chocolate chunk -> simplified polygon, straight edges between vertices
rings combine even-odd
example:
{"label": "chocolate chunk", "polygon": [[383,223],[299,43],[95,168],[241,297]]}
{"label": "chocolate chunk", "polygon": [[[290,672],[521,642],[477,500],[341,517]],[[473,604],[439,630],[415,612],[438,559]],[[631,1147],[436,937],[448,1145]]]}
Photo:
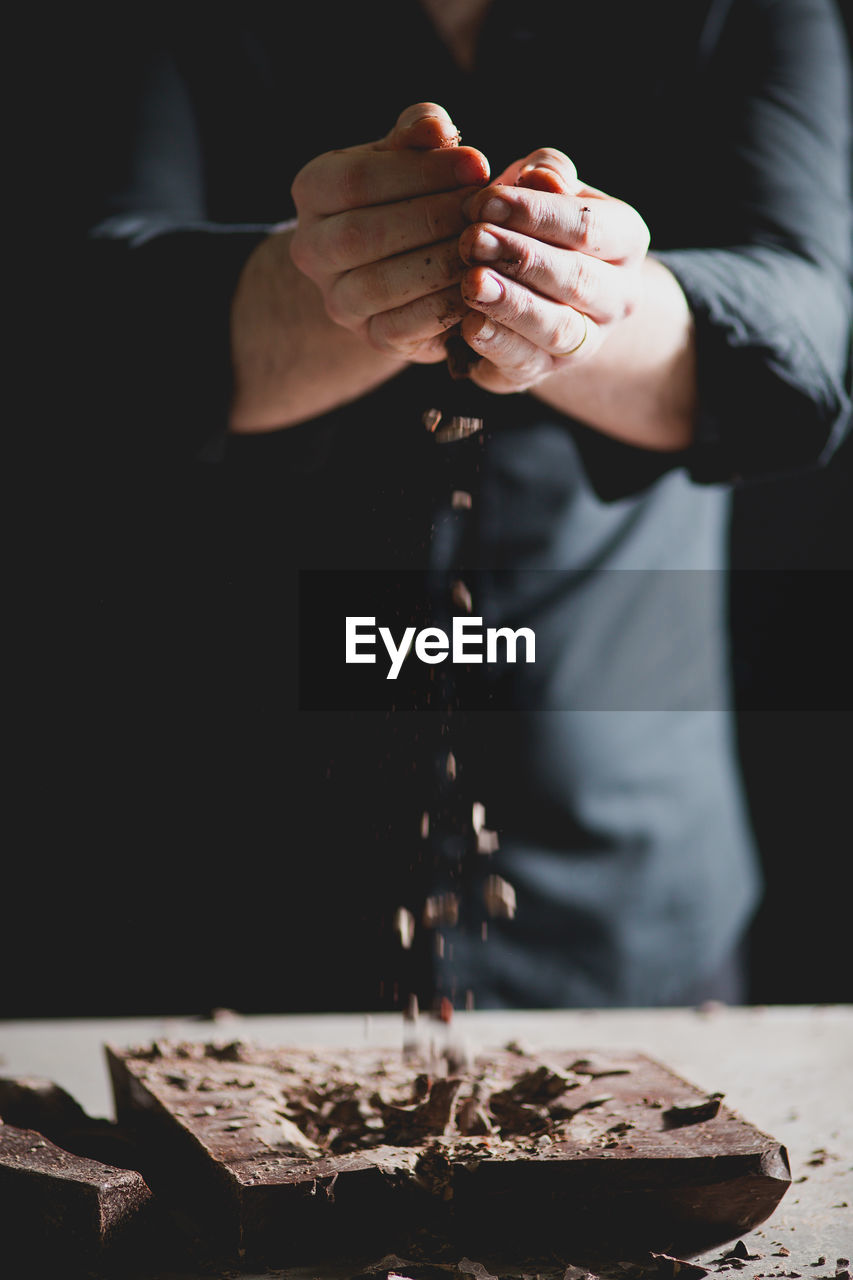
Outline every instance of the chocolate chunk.
{"label": "chocolate chunk", "polygon": [[723,1096],[722,1092],[709,1095],[704,1101],[697,1103],[675,1104],[663,1111],[664,1123],[667,1128],[675,1128],[704,1122],[712,1119],[718,1114]]}
{"label": "chocolate chunk", "polygon": [[445,342],[445,346],[448,370],[452,378],[461,380],[468,377],[471,369],[480,358],[466,342],[458,328],[454,328],[448,335]]}
{"label": "chocolate chunk", "polygon": [[37,1261],[56,1255],[65,1260],[98,1259],[106,1250],[116,1250],[143,1233],[143,1217],[152,1202],[151,1192],[139,1172],[118,1168],[66,1152],[34,1130],[4,1124],[0,1126],[0,1210],[4,1257],[19,1255]]}

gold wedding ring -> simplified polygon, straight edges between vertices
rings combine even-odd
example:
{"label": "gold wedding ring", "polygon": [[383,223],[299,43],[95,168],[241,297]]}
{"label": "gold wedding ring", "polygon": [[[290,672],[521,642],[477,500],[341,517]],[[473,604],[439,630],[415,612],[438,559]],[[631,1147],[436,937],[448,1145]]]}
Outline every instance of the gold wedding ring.
{"label": "gold wedding ring", "polygon": [[584,344],[587,339],[589,331],[589,324],[585,313],[578,313],[582,317],[584,325],[584,332],[579,342],[571,348],[567,350],[553,353],[555,357],[561,358],[570,356],[576,353]]}

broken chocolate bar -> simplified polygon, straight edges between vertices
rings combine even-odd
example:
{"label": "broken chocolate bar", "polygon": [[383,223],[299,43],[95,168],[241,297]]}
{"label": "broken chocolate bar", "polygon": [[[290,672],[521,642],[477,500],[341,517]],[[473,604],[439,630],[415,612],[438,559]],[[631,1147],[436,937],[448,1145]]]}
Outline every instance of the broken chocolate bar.
{"label": "broken chocolate bar", "polygon": [[[274,1266],[327,1255],[332,1244],[353,1256],[360,1248],[404,1251],[414,1233],[428,1232],[470,1253],[482,1247],[524,1251],[531,1239],[566,1256],[601,1248],[699,1251],[749,1229],[769,1216],[791,1182],[785,1149],[722,1106],[705,1120],[669,1129],[663,1116],[668,1105],[701,1105],[707,1096],[644,1055],[624,1054],[608,1073],[594,1054],[546,1053],[536,1058],[499,1050],[447,1073],[447,1063],[376,1050],[269,1049],[244,1044],[216,1045],[159,1043],[135,1049],[107,1049],[119,1119],[133,1126],[161,1175],[178,1186],[230,1254]],[[607,1074],[608,1093],[602,1093],[597,1074]]]}
{"label": "broken chocolate bar", "polygon": [[145,1215],[151,1204],[151,1192],[139,1172],[117,1168],[64,1151],[36,1131],[0,1123],[0,1236],[3,1242],[3,1259],[27,1257],[30,1264],[56,1257],[65,1261],[96,1261],[108,1250],[117,1250],[142,1236]]}

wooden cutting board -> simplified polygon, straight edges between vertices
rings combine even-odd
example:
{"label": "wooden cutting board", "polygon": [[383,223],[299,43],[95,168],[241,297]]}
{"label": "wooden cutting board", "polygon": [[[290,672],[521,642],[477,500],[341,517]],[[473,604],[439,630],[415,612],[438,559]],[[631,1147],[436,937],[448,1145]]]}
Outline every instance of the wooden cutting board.
{"label": "wooden cutting board", "polygon": [[137,1048],[106,1047],[119,1121],[132,1129],[144,1154],[143,1171],[152,1188],[190,1214],[214,1250],[242,1264],[280,1265],[335,1255],[404,1254],[414,1241],[422,1254],[448,1247],[470,1253],[550,1251],[572,1258],[626,1258],[643,1251],[689,1254],[735,1238],[769,1217],[791,1182],[785,1147],[645,1054],[589,1051],[525,1053],[507,1049],[465,1063],[451,1053],[424,1059],[381,1050],[267,1049],[242,1043],[211,1045],[158,1042]]}

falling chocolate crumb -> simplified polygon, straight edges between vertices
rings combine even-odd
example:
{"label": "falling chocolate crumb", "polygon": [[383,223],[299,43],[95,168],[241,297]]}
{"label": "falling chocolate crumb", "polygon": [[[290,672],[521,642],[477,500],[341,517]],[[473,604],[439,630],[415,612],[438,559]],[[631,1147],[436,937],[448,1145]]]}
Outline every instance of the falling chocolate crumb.
{"label": "falling chocolate crumb", "polygon": [[401,946],[406,950],[411,949],[415,930],[415,918],[406,908],[400,907],[395,913],[393,925],[394,931],[399,937]]}
{"label": "falling chocolate crumb", "polygon": [[438,926],[446,926],[453,927],[458,923],[459,915],[459,903],[458,896],[450,891],[432,895],[426,899],[422,915],[422,925],[427,928],[434,928]]}
{"label": "falling chocolate crumb", "polygon": [[484,899],[489,916],[511,919],[515,918],[517,902],[514,888],[500,876],[492,875],[486,878],[484,889]]}
{"label": "falling chocolate crumb", "polygon": [[483,418],[468,416],[454,416],[448,425],[440,428],[436,431],[434,437],[437,443],[444,444],[463,440],[482,431],[483,427]]}
{"label": "falling chocolate crumb", "polygon": [[497,832],[486,828],[482,828],[476,832],[476,850],[478,854],[490,855],[498,851],[499,847],[499,838]]}
{"label": "falling chocolate crumb", "polygon": [[473,604],[470,591],[464,582],[457,580],[452,584],[451,591],[451,600],[454,606],[459,610],[468,614],[472,614]]}

